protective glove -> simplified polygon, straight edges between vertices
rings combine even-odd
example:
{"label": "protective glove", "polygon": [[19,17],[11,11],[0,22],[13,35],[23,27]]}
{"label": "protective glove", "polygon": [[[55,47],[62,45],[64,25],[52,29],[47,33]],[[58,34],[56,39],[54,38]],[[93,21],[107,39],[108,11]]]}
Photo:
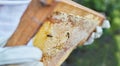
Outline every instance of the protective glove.
{"label": "protective glove", "polygon": [[22,65],[26,66],[24,65],[29,66],[42,66],[44,65],[40,62],[38,61],[40,60],[42,56],[42,52],[37,48],[33,47],[21,46],[17,47],[10,47],[0,48],[0,65],[3,65],[10,64],[8,65],[12,64],[16,64],[16,66],[18,65],[19,66],[24,66]]}
{"label": "protective glove", "polygon": [[25,1],[17,0],[16,1],[10,0],[12,1],[8,0],[0,0],[0,66],[42,66],[44,65],[40,62],[39,61],[42,56],[42,51],[41,53],[40,49],[33,47],[22,46],[16,47],[7,47],[3,48],[3,47],[6,43],[8,39],[9,39],[16,29],[19,23],[20,19],[27,7],[30,1],[31,0],[23,0]]}
{"label": "protective glove", "polygon": [[91,45],[94,41],[96,39],[101,37],[103,33],[103,29],[105,28],[108,29],[110,28],[110,22],[108,20],[104,20],[103,24],[101,25],[103,26],[97,26],[95,32],[93,32],[89,38],[84,44],[85,45]]}

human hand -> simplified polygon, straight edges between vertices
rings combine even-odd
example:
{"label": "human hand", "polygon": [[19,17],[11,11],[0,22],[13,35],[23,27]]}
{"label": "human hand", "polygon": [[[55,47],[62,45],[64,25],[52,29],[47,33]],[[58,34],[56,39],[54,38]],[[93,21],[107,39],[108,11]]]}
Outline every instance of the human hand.
{"label": "human hand", "polygon": [[40,49],[33,47],[21,46],[17,46],[19,47],[6,47],[4,48],[0,47],[0,66],[2,65],[5,66],[3,65],[8,66],[43,66],[42,62],[39,62],[42,56],[42,53]]}
{"label": "human hand", "polygon": [[104,20],[103,24],[101,25],[103,26],[97,26],[95,32],[93,32],[89,38],[84,44],[85,45],[91,45],[94,41],[96,39],[101,37],[103,33],[103,29],[105,28],[108,29],[110,28],[110,22],[108,20]]}

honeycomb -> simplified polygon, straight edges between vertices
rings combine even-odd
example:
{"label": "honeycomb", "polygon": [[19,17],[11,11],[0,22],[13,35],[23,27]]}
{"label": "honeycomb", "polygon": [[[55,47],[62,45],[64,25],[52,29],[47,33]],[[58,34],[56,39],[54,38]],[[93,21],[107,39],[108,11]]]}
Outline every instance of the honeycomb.
{"label": "honeycomb", "polygon": [[[85,16],[81,16],[77,15],[69,14],[62,12],[54,12],[49,18],[43,25],[38,32],[34,38],[34,46],[35,46],[39,48],[43,51],[43,58],[44,59],[40,60],[44,62],[45,61],[49,64],[52,58],[56,56],[56,55],[62,51],[64,52],[65,51],[69,49],[67,48],[69,48],[73,45],[67,45],[65,44],[69,41],[73,44],[77,42],[73,41],[76,39],[69,39],[71,38],[75,38],[73,37],[73,33],[74,31],[78,32],[80,32],[75,30],[77,29],[81,31],[82,31],[84,32],[80,34],[87,35],[86,33],[91,31],[88,29],[91,28],[95,22],[96,23],[98,21],[97,18],[94,18],[93,15],[90,14]],[[79,43],[80,38],[79,40],[78,38],[77,43]],[[81,38],[82,40],[82,37]]]}

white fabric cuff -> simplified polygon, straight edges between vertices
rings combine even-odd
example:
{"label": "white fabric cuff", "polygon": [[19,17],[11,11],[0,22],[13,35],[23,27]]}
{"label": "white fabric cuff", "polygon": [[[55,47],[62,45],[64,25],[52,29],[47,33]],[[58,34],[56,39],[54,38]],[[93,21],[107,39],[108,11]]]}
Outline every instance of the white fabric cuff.
{"label": "white fabric cuff", "polygon": [[40,49],[33,47],[22,46],[18,47],[10,47],[0,48],[0,65],[9,64],[15,64],[20,63],[24,63],[27,62],[25,63],[30,62],[39,61],[41,59],[42,55],[42,51],[40,51]]}

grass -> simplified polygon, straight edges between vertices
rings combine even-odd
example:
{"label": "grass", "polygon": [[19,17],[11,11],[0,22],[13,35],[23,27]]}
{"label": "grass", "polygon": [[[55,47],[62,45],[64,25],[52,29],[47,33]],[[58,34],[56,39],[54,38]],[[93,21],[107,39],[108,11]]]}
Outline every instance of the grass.
{"label": "grass", "polygon": [[116,35],[115,38],[118,48],[118,52],[117,50],[116,55],[118,59],[118,65],[120,66],[120,35]]}

